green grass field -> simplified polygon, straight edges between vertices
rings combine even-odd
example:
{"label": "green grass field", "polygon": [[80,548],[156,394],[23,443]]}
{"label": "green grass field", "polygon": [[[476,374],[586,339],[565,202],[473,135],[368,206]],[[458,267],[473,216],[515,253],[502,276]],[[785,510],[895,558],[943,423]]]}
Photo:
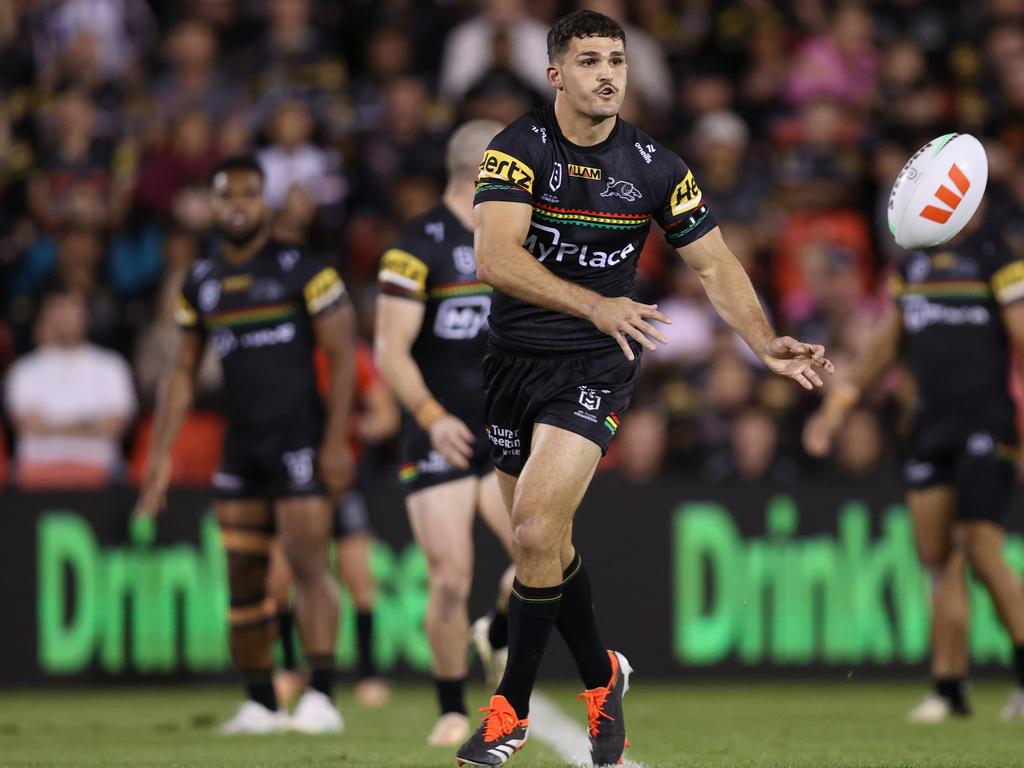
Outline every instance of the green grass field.
{"label": "green grass field", "polygon": [[[705,684],[672,687],[638,680],[626,700],[632,746],[626,757],[645,766],[737,767],[742,766],[795,766],[819,768],[841,766],[1024,766],[1024,722],[1004,724],[996,716],[1009,690],[1005,685],[981,684],[973,690],[974,718],[937,726],[908,726],[901,717],[923,692],[921,684]],[[343,736],[218,737],[211,729],[239,703],[234,689],[191,688],[41,692],[0,692],[0,767],[56,766],[160,768],[192,766],[218,768],[270,766],[454,766],[450,752],[425,747],[423,739],[435,717],[431,690],[424,687],[400,687],[387,709],[363,711],[346,695],[339,697],[348,726]],[[529,745],[511,764],[523,768],[567,765],[567,761],[532,733]],[[546,686],[548,698],[582,726],[582,709],[567,686]],[[483,690],[472,690],[472,703],[483,701]]]}

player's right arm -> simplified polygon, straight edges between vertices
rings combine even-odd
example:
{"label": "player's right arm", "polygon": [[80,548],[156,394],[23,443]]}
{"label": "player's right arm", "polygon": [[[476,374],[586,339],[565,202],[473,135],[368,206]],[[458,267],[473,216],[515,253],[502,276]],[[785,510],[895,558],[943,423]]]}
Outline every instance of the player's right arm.
{"label": "player's right arm", "polygon": [[412,348],[419,334],[425,313],[425,294],[428,269],[426,264],[407,251],[395,248],[386,252],[382,259],[379,279],[382,289],[377,301],[374,345],[376,362],[381,375],[405,408],[429,436],[433,447],[455,468],[466,469],[472,454],[473,433],[462,420],[446,411],[427,387],[421,371],[412,355]]}
{"label": "player's right arm", "polygon": [[477,203],[475,207],[475,247],[478,277],[482,281],[507,294],[534,305],[591,321],[598,329],[614,338],[627,358],[632,361],[635,356],[627,341],[629,337],[650,350],[656,349],[651,339],[666,343],[664,335],[646,320],[651,319],[668,324],[672,321],[657,309],[657,305],[642,304],[626,297],[609,298],[556,276],[522,246],[527,237],[532,214],[531,205],[518,202],[491,200]]}
{"label": "player's right arm", "polygon": [[830,452],[834,438],[849,413],[860,400],[864,392],[899,360],[904,331],[902,313],[896,304],[892,303],[883,315],[877,332],[865,350],[865,354],[851,366],[846,368],[845,375],[832,386],[818,409],[806,423],[803,434],[804,447],[811,456],[822,457]]}
{"label": "player's right arm", "polygon": [[205,345],[205,336],[193,304],[181,295],[176,310],[176,320],[184,330],[173,366],[169,372],[163,386],[154,420],[154,428],[142,486],[136,508],[136,515],[152,517],[163,510],[171,475],[171,450],[186,416],[193,405],[197,377]]}

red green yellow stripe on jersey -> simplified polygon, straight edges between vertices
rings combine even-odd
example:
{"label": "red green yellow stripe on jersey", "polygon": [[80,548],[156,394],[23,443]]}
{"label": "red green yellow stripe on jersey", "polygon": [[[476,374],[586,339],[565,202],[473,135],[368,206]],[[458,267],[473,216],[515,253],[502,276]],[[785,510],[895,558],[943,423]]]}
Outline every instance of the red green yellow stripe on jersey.
{"label": "red green yellow stripe on jersey", "polygon": [[441,284],[431,287],[429,294],[431,298],[444,298],[464,296],[491,294],[493,290],[491,286],[485,283],[478,281],[472,281],[468,282],[459,282],[455,283]]}
{"label": "red green yellow stripe on jersey", "polygon": [[579,209],[567,209],[534,201],[533,206],[533,215],[548,221],[592,227],[622,230],[630,230],[639,229],[647,225],[652,218],[651,214],[621,214]]}
{"label": "red green yellow stripe on jersey", "polygon": [[258,323],[275,322],[292,317],[298,313],[298,306],[293,302],[285,302],[283,303],[266,304],[235,310],[225,310],[211,313],[205,316],[204,321],[208,327],[234,327]]}
{"label": "red green yellow stripe on jersey", "polygon": [[604,419],[604,425],[614,437],[619,427],[620,423],[620,418],[614,413],[612,413]]}
{"label": "red green yellow stripe on jersey", "polygon": [[982,281],[960,280],[951,280],[949,281],[934,281],[905,284],[902,288],[901,295],[919,295],[927,298],[946,299],[956,299],[960,298],[971,299],[988,298],[992,296],[991,286],[986,282]]}
{"label": "red green yellow stripe on jersey", "polygon": [[418,477],[419,473],[416,462],[411,462],[400,467],[399,474],[399,480],[403,483],[409,483],[414,481]]}

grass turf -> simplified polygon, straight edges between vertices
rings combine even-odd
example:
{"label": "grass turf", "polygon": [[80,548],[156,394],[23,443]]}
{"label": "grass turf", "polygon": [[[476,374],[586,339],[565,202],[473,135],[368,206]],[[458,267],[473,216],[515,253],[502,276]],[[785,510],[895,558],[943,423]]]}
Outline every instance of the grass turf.
{"label": "grass turf", "polygon": [[[704,684],[685,686],[656,685],[639,681],[626,699],[632,747],[626,756],[647,766],[737,767],[742,766],[792,766],[820,768],[835,766],[1024,766],[1024,723],[1003,724],[996,717],[1009,689],[1004,685],[982,684],[973,689],[974,718],[935,726],[908,725],[902,715],[922,694],[921,684]],[[218,737],[212,727],[230,714],[239,701],[233,689],[196,688],[77,690],[34,692],[0,692],[0,767],[57,766],[159,768],[184,767],[335,766],[454,766],[450,751],[427,748],[423,740],[435,717],[432,690],[424,686],[398,688],[387,709],[363,711],[345,694],[339,698],[349,726],[343,736]],[[566,765],[555,753],[538,739],[534,739],[511,763],[518,768]],[[569,687],[548,686],[547,694],[583,725],[582,710]],[[483,702],[484,691],[473,688],[471,702]]]}

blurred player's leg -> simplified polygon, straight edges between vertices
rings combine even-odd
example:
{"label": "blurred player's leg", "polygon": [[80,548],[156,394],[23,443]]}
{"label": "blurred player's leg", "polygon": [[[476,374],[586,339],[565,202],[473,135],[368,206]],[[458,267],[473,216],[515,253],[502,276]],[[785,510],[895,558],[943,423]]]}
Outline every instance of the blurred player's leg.
{"label": "blurred player's leg", "polygon": [[230,597],[230,646],[233,660],[246,679],[247,699],[234,717],[222,726],[221,731],[226,734],[247,733],[267,733],[285,729],[286,719],[280,712],[272,683],[272,643],[275,631],[275,606],[267,591],[268,560],[273,539],[273,519],[269,502],[253,499],[234,499],[217,501],[216,513],[224,546],[227,554]]}
{"label": "blurred player's leg", "polygon": [[1004,719],[1024,719],[1024,593],[1019,577],[1006,563],[1003,551],[1005,533],[1002,527],[990,522],[972,521],[966,524],[966,548],[973,572],[985,586],[991,596],[997,612],[1013,643],[1015,664],[1016,688],[1002,714]]}
{"label": "blurred player's leg", "polygon": [[275,542],[271,552],[268,579],[268,590],[275,603],[277,613],[276,618],[278,639],[281,651],[281,658],[279,666],[273,673],[273,683],[278,701],[283,708],[290,708],[306,686],[306,676],[297,668],[298,657],[291,597],[293,580],[289,566],[279,543]]}
{"label": "blurred player's leg", "polygon": [[311,670],[310,687],[301,697],[292,718],[292,728],[306,732],[338,732],[343,727],[342,718],[331,701],[334,670],[334,653],[339,612],[336,585],[329,569],[328,552],[332,523],[331,511],[326,499],[320,496],[301,496],[277,500],[275,510],[280,542],[295,582],[295,612],[306,658]]}
{"label": "blurred player's leg", "polygon": [[357,669],[356,699],[366,707],[380,707],[390,698],[390,688],[380,676],[373,655],[373,611],[376,598],[376,584],[370,568],[370,552],[372,537],[367,526],[353,528],[350,521],[343,531],[337,531],[337,562],[339,578],[349,591],[356,611],[357,645],[358,656]]}
{"label": "blurred player's leg", "polygon": [[[471,633],[472,641],[483,666],[487,685],[493,690],[498,684],[503,674],[507,656],[508,624],[508,604],[515,573],[514,567],[510,565],[500,579],[495,604],[491,612],[474,622]],[[506,504],[496,474],[492,471],[481,479],[479,487],[479,507],[482,518],[511,557],[513,544],[511,521],[508,510],[511,506],[511,500]]]}
{"label": "blurred player's leg", "polygon": [[470,732],[464,697],[464,687],[467,669],[468,633],[469,628],[467,603],[471,585],[473,564],[472,527],[476,507],[478,480],[472,476],[415,491],[407,496],[407,507],[413,532],[427,559],[429,590],[426,626],[433,657],[433,669],[441,716],[427,741],[433,745],[454,745],[462,742]]}
{"label": "blurred player's leg", "polygon": [[907,500],[913,521],[918,554],[922,565],[931,580],[933,620],[932,629],[932,664],[933,690],[908,715],[908,719],[917,722],[940,722],[954,715],[968,715],[970,710],[966,695],[967,651],[966,598],[962,556],[958,556],[954,539],[957,494],[951,485],[937,485],[907,492]]}
{"label": "blurred player's leg", "polygon": [[961,518],[964,523],[966,553],[974,575],[983,583],[992,599],[998,615],[1013,644],[1015,683],[1015,690],[1002,714],[1005,719],[1024,719],[1024,590],[1019,577],[1007,564],[1004,552],[1005,529],[1003,523],[1009,511],[1017,476],[1014,452],[996,450],[1000,444],[1016,445],[1016,435],[1005,434],[1000,437],[982,430],[968,436],[957,469],[957,483]]}

